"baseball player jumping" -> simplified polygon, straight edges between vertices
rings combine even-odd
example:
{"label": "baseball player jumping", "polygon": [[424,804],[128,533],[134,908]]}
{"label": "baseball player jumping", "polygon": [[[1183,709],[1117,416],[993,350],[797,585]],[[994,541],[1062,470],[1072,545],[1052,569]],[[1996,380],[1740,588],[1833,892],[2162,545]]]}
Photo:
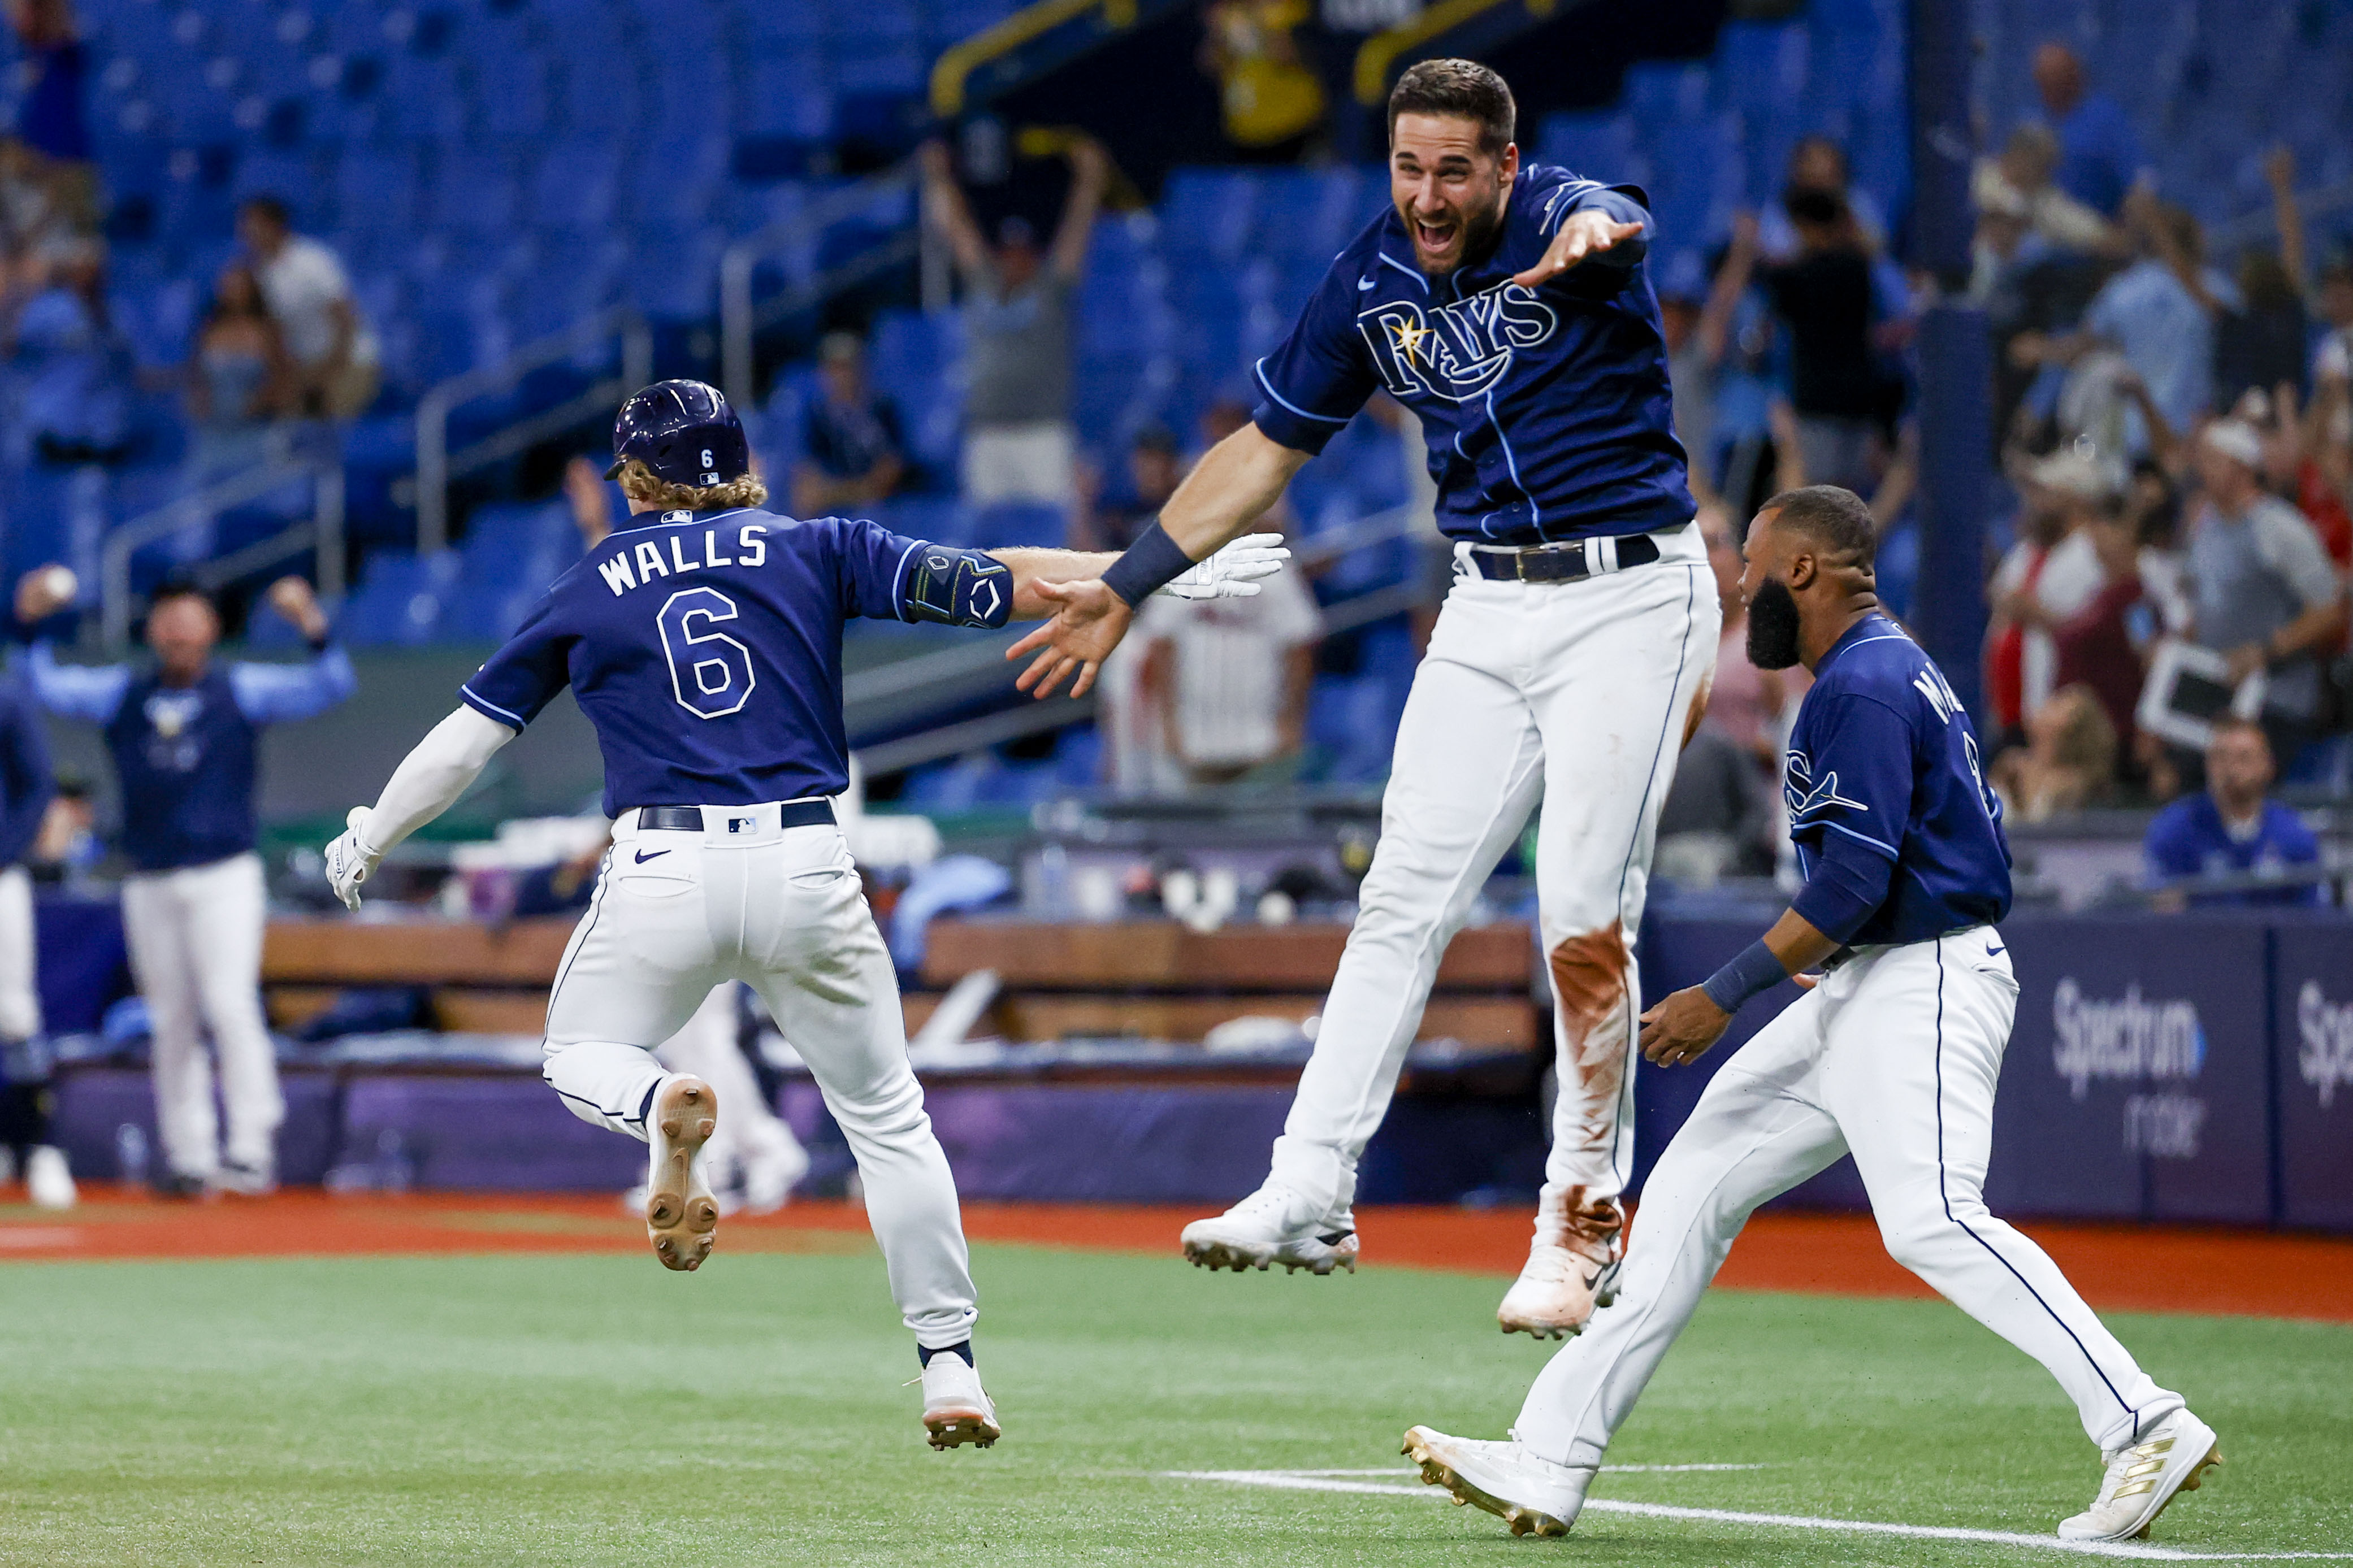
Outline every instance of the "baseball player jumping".
{"label": "baseball player jumping", "polygon": [[1254,421],[1213,448],[1102,584],[1071,584],[1055,620],[1014,648],[1039,653],[1023,679],[1042,694],[1074,671],[1082,691],[1147,592],[1239,534],[1381,386],[1423,421],[1440,527],[1455,541],[1456,574],[1403,712],[1376,858],[1266,1184],[1223,1215],[1187,1226],[1183,1248],[1200,1266],[1354,1268],[1357,1249],[1352,1209],[1358,1157],[1384,1115],[1441,956],[1497,861],[1541,802],[1536,862],[1541,931],[1554,993],[1559,1094],[1530,1260],[1498,1310],[1505,1331],[1576,1332],[1608,1292],[1620,1255],[1620,1191],[1631,1161],[1628,1050],[1640,992],[1629,941],[1640,924],[1656,826],[1680,748],[1701,715],[1721,618],[1675,436],[1661,315],[1642,265],[1651,224],[1640,195],[1519,159],[1511,90],[1493,70],[1465,60],[1435,60],[1407,69],[1388,101],[1393,206],[1339,255],[1282,346],[1257,365]]}
{"label": "baseball player jumping", "polygon": [[2221,1461],[2214,1432],[2145,1373],[2036,1245],[1987,1211],[1982,1197],[1996,1088],[2019,992],[1997,923],[2010,905],[2010,854],[1968,718],[1934,662],[1877,608],[1872,566],[1877,531],[1866,505],[1849,490],[1816,486],[1768,500],[1749,530],[1742,591],[1748,606],[1747,655],[1760,669],[1803,664],[1815,675],[1790,738],[1784,793],[1805,887],[1766,935],[1703,984],[1677,992],[1642,1016],[1642,1054],[1662,1067],[1691,1061],[1713,1047],[1745,1002],[1820,963],[1827,973],[1721,1068],[1649,1178],[1615,1306],[1549,1362],[1528,1394],[1508,1442],[1470,1441],[1416,1426],[1405,1439],[1426,1480],[1505,1519],[1515,1534],[1561,1535],[1574,1523],[1609,1445],[1756,1206],[1852,1153],[1890,1254],[1986,1326],[2042,1363],[2066,1390],[2107,1466],[2094,1501],[2057,1528],[2068,1542],[2116,1542],[2142,1534],[2172,1498]]}
{"label": "baseball player jumping", "polygon": [[[613,837],[594,899],[563,957],[549,1002],[543,1076],[575,1114],[649,1143],[647,1226],[655,1252],[670,1269],[694,1270],[712,1250],[718,1212],[702,1164],[722,1110],[704,1079],[664,1070],[653,1055],[725,980],[750,983],[807,1061],[855,1155],[892,1288],[923,1362],[924,1423],[934,1447],[993,1444],[1001,1431],[971,1359],[975,1301],[955,1186],[908,1062],[894,973],[828,798],[847,787],[840,635],[852,616],[987,627],[1052,610],[1042,580],[1096,574],[1112,559],[1045,550],[963,551],[898,538],[869,521],[790,520],[767,511],[739,420],[713,387],[669,380],[634,394],[617,420],[614,467],[633,516],[556,581],[514,637],[460,688],[461,705],[422,741],[326,853],[329,879],[349,907],[383,854],[452,805],[490,759],[569,684],[600,739]],[[1250,595],[1288,553],[1260,537],[1209,563],[1174,590],[1206,596]]]}

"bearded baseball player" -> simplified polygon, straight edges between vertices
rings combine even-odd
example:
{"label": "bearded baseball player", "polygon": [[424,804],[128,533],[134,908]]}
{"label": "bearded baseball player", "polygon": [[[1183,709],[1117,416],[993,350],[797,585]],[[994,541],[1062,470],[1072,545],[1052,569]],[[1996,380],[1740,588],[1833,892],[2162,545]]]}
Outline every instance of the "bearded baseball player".
{"label": "bearded baseball player", "polygon": [[[461,704],[405,759],[373,807],[357,807],[326,856],[329,880],[349,907],[382,855],[455,802],[489,760],[568,685],[599,737],[613,835],[594,899],[562,959],[549,1003],[543,1077],[576,1116],[649,1142],[648,1236],[666,1268],[693,1271],[711,1252],[719,1212],[702,1167],[722,1109],[706,1079],[663,1068],[653,1055],[727,980],[751,984],[806,1060],[855,1155],[892,1289],[923,1362],[923,1421],[934,1447],[994,1444],[1001,1430],[972,1361],[975,1296],[953,1179],[909,1066],[895,976],[832,810],[849,766],[841,703],[842,626],[853,616],[988,628],[1051,610],[1040,581],[1094,574],[1113,558],[1040,550],[965,551],[902,539],[867,521],[788,519],[767,511],[739,419],[713,387],[668,380],[634,394],[617,420],[614,466],[632,516],[557,580],[512,638],[460,688]],[[1277,542],[1245,541],[1174,588],[1208,596],[1247,595],[1286,558]]]}
{"label": "bearded baseball player", "polygon": [[1468,60],[1435,60],[1408,69],[1388,101],[1393,205],[1336,258],[1285,342],[1257,366],[1254,421],[1209,451],[1143,536],[1098,584],[1071,584],[1055,620],[1013,649],[1039,655],[1022,679],[1043,694],[1073,672],[1082,691],[1147,592],[1240,532],[1381,387],[1421,418],[1456,573],[1400,721],[1377,854],[1267,1183],[1228,1213],[1185,1227],[1184,1253],[1202,1267],[1353,1268],[1359,1250],[1352,1212],[1358,1157],[1383,1118],[1442,953],[1497,861],[1541,803],[1536,863],[1541,929],[1556,1006],[1559,1094],[1532,1254],[1498,1312],[1502,1328],[1547,1337],[1577,1332],[1610,1289],[1624,1218],[1619,1197],[1631,1161],[1628,1051],[1640,990],[1629,941],[1640,924],[1656,825],[1681,745],[1700,717],[1721,622],[1674,431],[1661,316],[1642,264],[1651,225],[1640,193],[1520,161],[1512,94],[1499,75]]}
{"label": "bearded baseball player", "polygon": [[2091,1507],[2058,1525],[2067,1542],[2115,1542],[2135,1537],[2220,1458],[2214,1432],[2143,1372],[2038,1246],[1988,1212],[1982,1198],[1996,1088],[2019,992],[1997,923],[2010,907],[2010,855],[1968,717],[1933,661],[1877,607],[1872,570],[1876,531],[1867,506],[1849,490],[1817,486],[1776,496],[1750,526],[1742,590],[1748,609],[1747,654],[1760,669],[1803,664],[1815,676],[1789,739],[1785,791],[1804,888],[1765,936],[1701,985],[1676,992],[1642,1016],[1642,1054],[1663,1068],[1693,1060],[1711,1047],[1746,1001],[1820,963],[1827,973],[1722,1067],[1650,1176],[1615,1306],[1549,1362],[1528,1394],[1508,1442],[1465,1440],[1417,1426],[1405,1439],[1426,1480],[1505,1519],[1514,1534],[1562,1535],[1575,1522],[1605,1451],[1756,1206],[1852,1153],[1890,1254],[1974,1318],[2043,1364],[2069,1394],[2107,1468]]}

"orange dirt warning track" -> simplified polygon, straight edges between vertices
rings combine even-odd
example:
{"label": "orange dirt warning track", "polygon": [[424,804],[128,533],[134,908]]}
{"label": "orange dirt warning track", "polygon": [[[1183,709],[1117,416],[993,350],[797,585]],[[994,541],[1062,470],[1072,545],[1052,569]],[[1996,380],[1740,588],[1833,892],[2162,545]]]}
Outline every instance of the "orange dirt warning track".
{"label": "orange dirt warning track", "polygon": [[[172,1204],[90,1183],[77,1209],[41,1211],[21,1202],[21,1190],[0,1189],[0,1262],[522,1252],[635,1252],[647,1248],[643,1231],[612,1197],[422,1194],[401,1196],[332,1196],[313,1190],[288,1191],[266,1199]],[[2030,1223],[2021,1227],[2045,1247],[2094,1307],[2280,1317],[2353,1322],[2353,1239],[2227,1229]],[[1716,1281],[1730,1289],[1894,1297],[1929,1297],[1929,1289],[1885,1257],[1873,1221],[1858,1215],[1766,1214],[1753,1219]],[[1525,1256],[1530,1220],[1522,1211],[1400,1207],[1359,1210],[1367,1265],[1511,1275]],[[976,1240],[1166,1255],[1175,1263],[1176,1232],[1206,1207],[970,1204],[964,1208],[967,1231]],[[719,1252],[837,1252],[868,1246],[863,1210],[841,1202],[807,1202],[768,1216],[733,1215],[721,1223]]]}

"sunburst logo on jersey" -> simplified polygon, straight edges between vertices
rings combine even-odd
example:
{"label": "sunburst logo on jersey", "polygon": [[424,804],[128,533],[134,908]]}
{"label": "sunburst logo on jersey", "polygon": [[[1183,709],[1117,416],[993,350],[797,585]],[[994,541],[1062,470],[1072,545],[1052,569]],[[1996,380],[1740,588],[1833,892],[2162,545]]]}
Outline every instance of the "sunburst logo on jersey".
{"label": "sunburst logo on jersey", "polygon": [[1419,349],[1423,340],[1430,335],[1430,329],[1417,321],[1393,317],[1384,322],[1389,331],[1398,352],[1408,363],[1419,360]]}

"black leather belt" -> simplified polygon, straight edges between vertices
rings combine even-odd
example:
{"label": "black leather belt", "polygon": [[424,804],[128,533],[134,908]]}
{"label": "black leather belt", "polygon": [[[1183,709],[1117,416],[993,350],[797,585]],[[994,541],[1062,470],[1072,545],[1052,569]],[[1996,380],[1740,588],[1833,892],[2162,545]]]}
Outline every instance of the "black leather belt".
{"label": "black leather belt", "polygon": [[[705,823],[703,806],[658,805],[638,808],[638,830],[703,831]],[[834,820],[831,800],[820,798],[783,803],[778,809],[780,827],[789,828],[832,824]]]}
{"label": "black leather belt", "polygon": [[[1601,542],[1595,541],[1520,549],[1473,545],[1469,556],[1479,575],[1492,581],[1558,582],[1580,580],[1596,574],[1594,564],[1588,552]],[[1658,561],[1661,551],[1656,540],[1646,534],[1632,534],[1615,538],[1616,564],[1619,570]]]}

